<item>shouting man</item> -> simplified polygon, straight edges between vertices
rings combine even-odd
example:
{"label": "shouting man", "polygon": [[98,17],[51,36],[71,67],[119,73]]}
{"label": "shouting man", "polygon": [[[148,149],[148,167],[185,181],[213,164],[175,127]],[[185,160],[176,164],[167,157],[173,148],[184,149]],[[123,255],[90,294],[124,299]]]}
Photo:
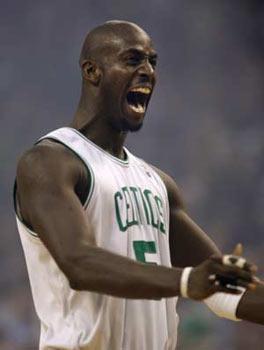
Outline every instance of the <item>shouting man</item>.
{"label": "shouting man", "polygon": [[255,275],[256,268],[241,257],[241,246],[237,247],[233,255],[222,255],[214,244],[186,213],[176,184],[168,175],[130,153],[123,145],[128,131],[137,131],[142,127],[146,111],[155,85],[157,55],[150,38],[143,29],[132,23],[121,21],[110,21],[92,30],[85,39],[80,57],[80,64],[82,75],[82,90],[79,104],[71,125],[56,130],[39,139],[37,143],[22,156],[18,164],[15,192],[15,202],[18,227],[25,255],[35,307],[41,323],[40,349],[145,350],[175,349],[177,337],[177,322],[176,303],[178,295],[200,301],[205,299],[210,308],[220,316],[236,320],[243,319],[264,324],[264,289]]}

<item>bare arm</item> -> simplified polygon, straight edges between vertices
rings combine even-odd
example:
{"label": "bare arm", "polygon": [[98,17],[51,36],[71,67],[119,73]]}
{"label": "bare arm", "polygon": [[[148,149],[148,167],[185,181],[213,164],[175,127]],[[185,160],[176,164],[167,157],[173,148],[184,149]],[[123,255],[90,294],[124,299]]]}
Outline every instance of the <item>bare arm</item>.
{"label": "bare arm", "polygon": [[17,179],[18,198],[22,216],[25,222],[33,228],[48,249],[60,268],[68,279],[71,287],[78,290],[88,290],[120,297],[154,299],[179,295],[179,283],[182,269],[170,268],[139,263],[131,259],[107,251],[96,246],[92,229],[85,215],[81,203],[74,190],[78,182],[83,175],[83,166],[79,160],[72,156],[71,152],[60,145],[44,145],[40,144],[24,155],[18,164]]}
{"label": "bare arm", "polygon": [[[38,235],[68,279],[71,287],[77,290],[87,290],[119,297],[147,299],[155,299],[180,295],[180,281],[182,272],[182,268],[170,268],[162,266],[143,264],[123,256],[118,255],[97,246],[94,238],[93,229],[85,214],[79,199],[76,193],[76,189],[85,176],[84,166],[72,153],[61,145],[55,144],[40,144],[25,154],[18,163],[17,178],[18,200],[22,218]],[[219,270],[219,265],[212,260],[208,259],[207,263],[203,263],[194,275],[201,281],[200,275],[204,277],[204,282],[193,286],[192,295],[194,299],[200,300],[205,298],[220,289],[210,287],[207,278],[208,274]],[[222,273],[227,274],[233,273],[246,281],[251,276],[245,275],[238,269],[234,271],[231,267],[224,267]]]}
{"label": "bare arm", "polygon": [[[156,170],[162,178],[166,186],[168,192],[170,207],[170,244],[171,258],[173,266],[181,267],[188,266],[196,266],[213,254],[220,254],[219,250],[214,243],[196,223],[190,218],[186,212],[178,189],[175,183],[170,177],[160,170],[156,169]],[[258,285],[255,290],[247,290],[243,296],[238,306],[237,313],[238,318],[257,323],[264,324],[264,286]]]}

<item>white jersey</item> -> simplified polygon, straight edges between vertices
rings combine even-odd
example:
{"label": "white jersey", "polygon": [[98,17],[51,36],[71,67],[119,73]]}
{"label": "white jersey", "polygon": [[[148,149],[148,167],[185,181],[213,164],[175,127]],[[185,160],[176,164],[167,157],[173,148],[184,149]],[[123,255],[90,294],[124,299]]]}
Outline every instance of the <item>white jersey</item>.
{"label": "white jersey", "polygon": [[[67,350],[174,350],[176,346],[178,317],[176,313],[176,298],[167,298],[159,300],[135,300],[119,298],[83,291],[77,291],[70,288],[68,281],[36,233],[31,231],[17,218],[18,227],[26,260],[35,307],[41,323],[40,350],[62,349]],[[97,245],[112,252],[143,262],[171,266],[169,247],[169,208],[167,192],[163,182],[157,173],[146,163],[133,155],[125,147],[126,160],[121,160],[111,155],[90,141],[75,129],[64,127],[50,133],[41,139],[54,139],[69,148],[81,159],[86,166],[91,178],[90,192],[84,205],[85,213],[93,228]]]}

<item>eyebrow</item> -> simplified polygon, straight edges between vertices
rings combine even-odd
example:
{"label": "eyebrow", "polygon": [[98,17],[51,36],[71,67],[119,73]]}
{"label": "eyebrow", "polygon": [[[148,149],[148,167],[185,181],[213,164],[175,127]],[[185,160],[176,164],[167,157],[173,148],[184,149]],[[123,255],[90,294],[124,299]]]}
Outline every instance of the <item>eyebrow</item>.
{"label": "eyebrow", "polygon": [[157,59],[158,57],[157,53],[155,51],[151,53],[147,54],[143,51],[145,50],[134,48],[131,48],[127,49],[121,53],[121,56],[123,56],[130,53],[130,54],[134,54],[143,56],[148,57],[152,59]]}

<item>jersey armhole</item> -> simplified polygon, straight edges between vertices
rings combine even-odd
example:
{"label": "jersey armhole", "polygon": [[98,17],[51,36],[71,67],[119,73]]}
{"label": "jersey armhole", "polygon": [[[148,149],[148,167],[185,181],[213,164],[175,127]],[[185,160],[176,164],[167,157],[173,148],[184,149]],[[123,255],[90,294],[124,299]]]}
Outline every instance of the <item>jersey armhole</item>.
{"label": "jersey armhole", "polygon": [[14,183],[13,190],[13,203],[16,216],[16,218],[25,229],[30,235],[32,237],[36,239],[36,238],[38,239],[39,238],[36,232],[33,231],[32,227],[25,222],[20,212],[17,195],[17,183],[16,178]]}

